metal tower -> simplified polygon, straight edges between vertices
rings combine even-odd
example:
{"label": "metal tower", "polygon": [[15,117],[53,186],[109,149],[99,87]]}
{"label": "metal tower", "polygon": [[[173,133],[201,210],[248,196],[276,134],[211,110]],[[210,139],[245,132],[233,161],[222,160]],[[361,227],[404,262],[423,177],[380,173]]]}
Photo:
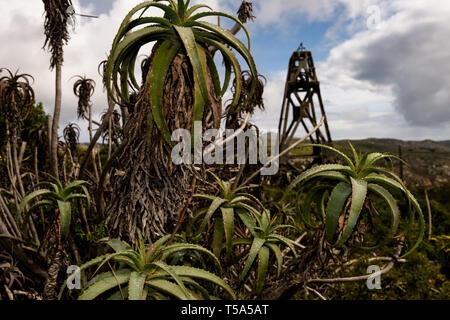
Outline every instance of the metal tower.
{"label": "metal tower", "polygon": [[[282,151],[290,145],[300,125],[301,125],[306,132],[310,132],[325,115],[325,111],[320,90],[320,83],[317,78],[314,62],[310,51],[306,51],[302,43],[298,50],[294,52],[290,60],[289,65],[282,108],[279,125],[280,141],[280,150]],[[324,133],[321,127],[315,134],[310,137],[311,142],[317,144],[326,144],[330,145],[332,141],[328,123],[325,116]],[[313,154],[307,156],[320,156],[320,148],[314,148]],[[319,107],[316,109],[316,102]]]}

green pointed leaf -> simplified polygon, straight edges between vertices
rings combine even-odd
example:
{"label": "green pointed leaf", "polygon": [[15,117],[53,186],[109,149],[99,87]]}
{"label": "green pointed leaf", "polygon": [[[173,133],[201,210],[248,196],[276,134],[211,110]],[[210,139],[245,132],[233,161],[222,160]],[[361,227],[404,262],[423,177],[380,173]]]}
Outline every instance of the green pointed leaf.
{"label": "green pointed leaf", "polygon": [[[200,293],[203,298],[207,300],[211,300],[211,297],[207,290],[197,282],[192,279],[188,277],[181,277],[182,281],[191,288],[191,287]],[[196,295],[193,295],[193,296],[197,298]]]}
{"label": "green pointed leaf", "polygon": [[41,189],[43,190],[38,190],[31,193],[24,197],[19,206],[18,211],[18,215],[22,215],[21,214],[30,201],[37,197],[53,194],[54,193],[50,191],[45,189]]}
{"label": "green pointed leaf", "polygon": [[352,191],[351,185],[343,182],[337,185],[333,190],[327,205],[326,216],[326,231],[328,242],[333,243],[338,224],[338,221],[341,214],[344,214],[343,211],[345,204]]}
{"label": "green pointed leaf", "polygon": [[314,229],[320,226],[315,224],[311,221],[311,205],[316,195],[331,187],[325,185],[319,185],[311,188],[307,195],[305,200],[303,203],[302,209],[300,205],[300,200],[303,190],[307,189],[309,185],[303,185],[299,191],[296,198],[296,206],[298,215],[300,219],[305,225],[306,227]]}
{"label": "green pointed leaf", "polygon": [[82,188],[80,187],[87,184],[87,182],[85,181],[75,181],[71,183],[64,188],[61,194],[61,197],[64,199],[68,197],[74,191],[78,188]]}
{"label": "green pointed leaf", "polygon": [[222,249],[223,241],[225,232],[222,218],[218,218],[215,223],[214,227],[213,248],[213,252],[216,256],[216,257],[220,258],[220,254]]}
{"label": "green pointed leaf", "polygon": [[164,106],[163,98],[165,81],[168,71],[173,60],[180,49],[179,44],[175,44],[169,41],[164,41],[154,54],[153,60],[148,73],[147,80],[151,85],[150,90],[150,101],[154,122],[155,122],[163,137],[168,145],[173,146],[173,144],[170,132],[163,114],[163,104]]}
{"label": "green pointed leaf", "polygon": [[262,291],[267,273],[268,269],[269,255],[270,252],[268,247],[263,246],[259,251],[258,258],[258,267],[257,271],[256,288],[256,295],[259,295]]}
{"label": "green pointed leaf", "polygon": [[418,233],[419,233],[415,243],[414,244],[402,257],[403,258],[407,257],[408,256],[418,248],[421,243],[422,243],[425,232],[425,221],[423,213],[419,204],[415,197],[408,191],[407,192],[408,198],[409,198],[412,204],[413,210],[417,213],[418,217],[419,229]]}
{"label": "green pointed leaf", "polygon": [[136,272],[132,272],[130,275],[128,292],[129,300],[144,300],[143,295],[144,287],[146,279],[146,275]]}
{"label": "green pointed leaf", "polygon": [[396,202],[392,195],[384,188],[382,186],[374,184],[368,184],[368,190],[376,194],[384,199],[388,206],[389,210],[391,214],[391,225],[388,233],[383,241],[382,241],[376,246],[369,248],[365,249],[371,250],[375,250],[385,245],[390,241],[391,241],[395,234],[398,228],[400,216],[400,212]]}
{"label": "green pointed leaf", "polygon": [[171,278],[171,279],[175,281],[178,286],[183,292],[185,296],[189,299],[193,298],[192,297],[191,294],[185,286],[182,280],[175,270],[174,271],[173,267],[161,262],[155,262],[151,265],[154,265],[158,267],[167,273]]}
{"label": "green pointed leaf", "polygon": [[232,244],[233,242],[233,246],[238,245],[251,245],[252,243],[253,242],[249,239],[237,238],[238,239],[233,239]]}
{"label": "green pointed leaf", "polygon": [[[212,39],[204,38],[199,38],[204,42],[217,48],[221,53],[223,57],[225,62],[232,67],[235,75],[235,89],[233,97],[232,106],[234,107],[238,106],[242,89],[242,74],[240,65],[237,58],[229,48],[218,41]],[[224,86],[222,89],[222,95],[224,94],[229,85],[230,79],[226,78],[225,77]]]}
{"label": "green pointed leaf", "polygon": [[268,240],[276,240],[288,246],[293,253],[295,257],[297,257],[297,253],[292,243],[293,243],[293,241],[283,236],[276,234],[272,233],[268,238]]}
{"label": "green pointed leaf", "polygon": [[[206,56],[202,59],[203,55],[202,55],[197,43],[193,32],[191,28],[184,27],[178,26],[174,26],[174,29],[177,31],[187,53],[193,69],[195,81],[198,82],[205,102],[209,102],[209,95],[207,83],[207,75],[206,60]],[[194,116],[196,121],[201,121],[202,117],[200,117],[200,110],[194,110]]]}
{"label": "green pointed leaf", "polygon": [[[212,11],[214,12],[204,12],[197,14],[193,16],[189,19],[189,22],[195,21],[202,18],[211,16],[224,17],[228,18],[232,20],[236,23],[240,25],[240,26],[244,31],[246,35],[248,44],[247,45],[249,51],[251,48],[251,43],[250,36],[244,24],[238,19],[231,15],[221,12],[216,12]],[[232,35],[228,30],[224,29],[220,28],[222,27],[211,25],[218,28],[213,29],[215,32],[223,34],[230,33],[228,34]]]}
{"label": "green pointed leaf", "polygon": [[185,294],[185,292],[177,285],[169,281],[161,279],[153,279],[146,281],[146,284],[151,287],[158,290],[170,295],[171,295],[178,299],[183,300],[190,300],[192,297]]}
{"label": "green pointed leaf", "polygon": [[60,219],[62,236],[65,238],[68,234],[71,221],[71,203],[69,202],[60,201],[58,200],[57,202],[60,213],[59,214]]}
{"label": "green pointed leaf", "polygon": [[221,209],[224,228],[225,233],[226,247],[227,256],[228,258],[231,256],[232,246],[232,238],[234,226],[234,209],[232,208],[223,208],[223,207],[219,209]]}
{"label": "green pointed leaf", "polygon": [[367,182],[363,180],[356,180],[351,177],[352,185],[352,197],[350,210],[349,217],[347,223],[344,228],[343,233],[341,237],[336,244],[337,248],[341,246],[347,241],[351,234],[357,222],[364,204],[366,198],[367,192]]}
{"label": "green pointed leaf", "polygon": [[333,171],[344,172],[350,175],[354,174],[351,168],[352,167],[336,164],[328,164],[324,165],[320,165],[311,169],[310,169],[303,173],[298,177],[290,184],[286,190],[282,199],[283,202],[289,193],[301,182],[304,182],[308,180],[313,178],[316,174],[321,174],[328,171]]}
{"label": "green pointed leaf", "polygon": [[122,241],[119,239],[111,239],[106,242],[106,244],[112,248],[116,253],[121,252],[132,249],[130,245],[124,241]]}
{"label": "green pointed leaf", "polygon": [[[127,52],[132,53],[136,47],[140,47],[147,43],[155,41],[162,37],[169,38],[175,34],[170,29],[153,26],[149,26],[134,32],[128,35],[119,43],[112,50],[107,63],[107,69],[105,75],[105,79],[111,79],[116,91],[125,102],[128,102],[125,97],[125,93],[121,92],[121,91],[117,84],[117,76],[123,61],[127,56]],[[111,87],[111,81],[106,81],[106,88],[111,98],[116,102]]]}
{"label": "green pointed leaf", "polygon": [[360,161],[360,159],[357,152],[356,151],[354,147],[350,141],[348,141],[349,144],[353,154],[356,166],[357,168],[358,166],[358,165]]}
{"label": "green pointed leaf", "polygon": [[180,23],[179,17],[175,11],[171,8],[166,5],[162,4],[156,3],[156,1],[145,1],[138,5],[133,8],[125,17],[122,22],[118,32],[113,42],[112,49],[116,48],[120,40],[131,30],[128,25],[133,22],[132,18],[138,11],[144,9],[146,10],[151,7],[155,7],[159,8],[165,12],[174,23]]}
{"label": "green pointed leaf", "polygon": [[266,243],[265,246],[266,246],[270,249],[271,249],[275,256],[277,261],[277,277],[280,277],[282,269],[283,262],[283,258],[282,253],[277,245],[272,243]]}
{"label": "green pointed leaf", "polygon": [[245,280],[244,279],[250,269],[260,250],[264,244],[265,244],[266,240],[261,238],[254,238],[250,251],[249,255],[244,266],[244,269],[241,274],[240,277],[241,280]]}
{"label": "green pointed leaf", "polygon": [[199,5],[195,5],[188,9],[186,13],[186,18],[190,18],[193,13],[198,10],[202,8],[206,8],[210,10],[210,11],[214,11],[213,10],[210,6],[201,4]]}
{"label": "green pointed leaf", "polygon": [[223,199],[216,197],[211,204],[207,212],[206,213],[205,217],[202,222],[197,233],[198,234],[199,234],[204,231],[208,222],[212,219],[211,218],[216,211],[218,210],[221,205],[227,202],[225,199]]}
{"label": "green pointed leaf", "polygon": [[161,259],[163,260],[169,255],[175,252],[186,250],[192,250],[200,252],[205,254],[212,259],[219,270],[221,270],[220,262],[214,254],[205,248],[197,245],[189,244],[171,244],[173,245],[161,249],[161,251],[164,255]]}
{"label": "green pointed leaf", "polygon": [[207,271],[191,267],[185,266],[171,266],[174,271],[177,275],[187,277],[208,281],[217,285],[221,287],[227,291],[233,299],[237,299],[236,298],[231,288],[222,279],[215,275]]}
{"label": "green pointed leaf", "polygon": [[96,282],[87,288],[80,296],[77,300],[92,300],[107,291],[113,288],[124,284],[128,282],[130,278],[130,270],[120,270],[115,273],[115,277],[112,272],[108,272],[104,274],[105,277],[99,281]]}
{"label": "green pointed leaf", "polygon": [[246,213],[241,211],[237,213],[239,214],[238,215],[241,220],[248,229],[252,235],[256,237],[256,235],[255,231],[256,225],[252,218]]}

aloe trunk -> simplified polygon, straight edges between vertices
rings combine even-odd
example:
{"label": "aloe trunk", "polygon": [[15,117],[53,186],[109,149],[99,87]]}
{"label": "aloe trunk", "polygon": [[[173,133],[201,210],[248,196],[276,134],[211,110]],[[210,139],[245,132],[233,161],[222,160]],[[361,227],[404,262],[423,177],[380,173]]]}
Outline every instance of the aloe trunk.
{"label": "aloe trunk", "polygon": [[53,229],[51,233],[49,242],[50,248],[48,256],[49,264],[47,272],[48,276],[45,282],[43,294],[43,298],[46,300],[56,300],[59,287],[58,286],[58,275],[61,268],[64,262],[65,255],[62,249],[61,241],[57,225],[54,225]]}
{"label": "aloe trunk", "polygon": [[[112,234],[119,236],[128,236],[130,240],[134,242],[138,240],[138,230],[147,240],[154,240],[160,236],[172,231],[171,226],[187,199],[192,172],[187,166],[173,166],[171,156],[171,148],[167,145],[156,127],[150,127],[147,120],[151,107],[148,95],[148,88],[150,84],[146,83],[139,95],[135,113],[131,113],[124,129],[124,140],[128,141],[119,159],[120,164],[124,169],[124,175],[112,177],[111,181],[115,196],[112,200],[112,206],[107,209],[108,222],[112,229]],[[179,53],[170,67],[163,94],[165,115],[171,132],[178,128],[191,128],[193,120],[193,89],[190,85],[193,81],[186,56]]]}
{"label": "aloe trunk", "polygon": [[51,146],[51,165],[52,173],[55,177],[59,177],[58,160],[57,152],[58,146],[58,135],[59,123],[61,111],[62,96],[61,73],[62,71],[61,62],[57,62],[55,69],[55,103],[54,110],[52,127]]}

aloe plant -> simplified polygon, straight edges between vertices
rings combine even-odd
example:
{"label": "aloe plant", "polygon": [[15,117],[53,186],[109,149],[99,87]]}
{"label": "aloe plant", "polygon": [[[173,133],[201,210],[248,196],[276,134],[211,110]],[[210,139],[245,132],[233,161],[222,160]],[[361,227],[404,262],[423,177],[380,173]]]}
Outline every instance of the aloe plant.
{"label": "aloe plant", "polygon": [[[72,202],[77,199],[86,199],[89,208],[90,204],[90,197],[87,188],[84,186],[88,183],[85,181],[75,181],[65,186],[56,178],[48,175],[52,182],[42,182],[34,186],[21,202],[18,209],[18,216],[23,213],[30,202],[38,198],[42,199],[34,203],[31,207],[27,209],[26,218],[23,219],[24,223],[23,228],[25,228],[29,216],[33,210],[40,206],[53,206],[59,210],[59,219],[61,226],[61,232],[63,237],[67,237],[71,221],[72,211]],[[50,187],[48,189],[44,188],[34,191],[33,190],[44,186]]]}
{"label": "aloe plant", "polygon": [[[95,81],[91,79],[77,75],[76,78],[78,78],[76,82],[74,83],[73,88],[74,95],[78,98],[78,106],[77,111],[78,119],[90,119],[92,115],[92,104],[90,100],[94,93],[95,89]],[[89,111],[89,118],[87,114],[88,109]]]}
{"label": "aloe plant", "polygon": [[[219,257],[223,247],[225,246],[228,259],[231,254],[234,229],[235,213],[239,210],[240,216],[246,214],[258,214],[257,206],[263,207],[259,200],[250,194],[241,192],[245,187],[233,189],[231,183],[220,179],[215,174],[211,173],[220,188],[220,194],[217,196],[213,196],[201,194],[195,194],[194,197],[205,200],[210,203],[209,207],[202,209],[195,215],[194,220],[195,221],[204,215],[201,223],[197,231],[197,235],[204,231],[208,223],[213,220],[214,224],[214,253]],[[221,213],[215,216],[219,212]],[[225,243],[223,241],[225,237]]]}
{"label": "aloe plant", "polygon": [[[215,126],[219,128],[222,111],[221,100],[229,86],[232,72],[234,72],[236,80],[236,88],[234,92],[232,108],[234,112],[239,111],[246,102],[251,99],[257,84],[258,75],[254,61],[250,53],[250,37],[244,25],[236,18],[225,13],[212,11],[208,5],[199,5],[189,6],[190,1],[157,0],[143,2],[131,10],[124,19],[114,40],[108,61],[105,77],[112,80],[106,82],[107,92],[113,97],[113,86],[120,99],[116,102],[122,105],[128,105],[130,101],[129,84],[135,90],[141,89],[136,79],[134,72],[137,57],[142,46],[149,43],[155,43],[150,69],[147,75],[147,79],[151,109],[148,119],[150,128],[156,125],[167,144],[172,145],[171,136],[163,109],[163,95],[166,76],[175,57],[180,53],[186,53],[193,72],[194,85],[193,121],[202,121],[206,106],[211,106],[213,113]],[[246,34],[248,42],[247,46],[228,31],[218,26],[200,19],[213,16],[220,16],[228,18],[239,24]],[[241,68],[233,49],[247,62],[252,76],[252,83],[250,93],[244,102],[240,104],[240,99],[242,83]],[[225,77],[222,85],[214,61],[212,48],[217,49],[223,56],[225,68]],[[164,13],[164,17],[144,16],[146,11],[151,8],[160,8]],[[207,8],[212,12],[198,12],[198,10]],[[209,95],[213,90],[215,97]]]}
{"label": "aloe plant", "polygon": [[[368,210],[371,218],[375,218],[379,213],[373,205],[370,197],[376,197],[381,199],[387,204],[390,221],[389,230],[383,240],[377,245],[366,249],[374,250],[389,243],[394,237],[403,235],[410,230],[415,214],[418,216],[419,232],[416,242],[404,256],[408,255],[417,248],[423,239],[425,222],[422,211],[418,202],[402,181],[393,171],[392,159],[402,160],[395,156],[387,154],[375,153],[358,154],[351,143],[349,143],[353,154],[353,161],[342,152],[332,147],[321,145],[311,145],[333,151],[343,159],[345,165],[337,164],[330,164],[320,165],[305,172],[299,176],[289,185],[283,198],[284,201],[288,195],[297,185],[302,184],[297,194],[297,209],[300,218],[307,228],[316,228],[324,224],[328,242],[340,248],[351,236],[362,214]],[[409,220],[408,227],[401,234],[397,235],[401,216],[395,195],[403,195],[409,203]],[[311,214],[312,204],[316,200],[318,210],[316,212],[319,223],[315,224],[312,220]],[[376,166],[376,163],[384,159],[390,163],[390,169],[386,169]],[[306,200],[300,205],[301,195],[307,191]]]}
{"label": "aloe plant", "polygon": [[[115,239],[107,241],[107,245],[116,252],[100,256],[84,264],[80,269],[84,270],[90,267],[99,265],[96,272],[109,262],[116,262],[124,266],[115,271],[100,273],[90,281],[90,285],[85,288],[78,299],[83,300],[91,300],[114,288],[119,287],[119,291],[112,295],[112,299],[126,297],[130,300],[162,299],[170,297],[183,300],[211,299],[211,295],[197,280],[204,281],[217,285],[222,288],[234,299],[235,295],[229,286],[219,277],[208,271],[184,265],[171,265],[167,263],[172,255],[184,251],[193,251],[207,255],[216,267],[221,272],[220,262],[211,252],[200,246],[184,243],[167,244],[171,237],[169,234],[151,245],[146,245],[141,238],[137,247],[133,248],[125,242]],[[122,290],[122,285],[128,289]]]}
{"label": "aloe plant", "polygon": [[0,77],[0,112],[4,113],[6,119],[9,120],[10,125],[14,127],[18,125],[18,122],[24,121],[28,116],[31,110],[31,108],[34,102],[34,92],[29,81],[34,79],[31,75],[25,74],[19,74],[18,71],[13,74],[9,69],[0,69],[0,72],[5,70],[9,75]]}
{"label": "aloe plant", "polygon": [[4,70],[9,74],[0,77],[0,115],[3,115],[6,128],[6,155],[11,160],[12,168],[12,174],[17,178],[11,179],[11,184],[17,183],[19,187],[20,196],[24,196],[25,192],[22,181],[19,162],[18,145],[23,121],[29,116],[34,102],[34,91],[30,84],[30,80],[34,80],[32,76],[27,74],[19,74],[18,71],[13,74],[10,70],[0,68],[0,74]]}
{"label": "aloe plant", "polygon": [[58,176],[59,169],[58,166],[58,133],[62,102],[62,77],[63,51],[63,46],[68,43],[69,39],[68,23],[71,15],[69,9],[72,5],[72,0],[43,0],[45,11],[45,19],[44,26],[45,40],[44,47],[48,47],[51,52],[50,67],[51,70],[55,69],[55,101],[51,137],[51,166],[53,175]]}
{"label": "aloe plant", "polygon": [[272,252],[276,259],[277,265],[277,275],[280,276],[282,270],[283,260],[283,256],[278,244],[283,244],[290,248],[294,255],[297,256],[295,249],[292,244],[291,240],[275,232],[281,229],[292,227],[291,225],[281,225],[277,223],[276,219],[272,219],[269,211],[265,209],[261,215],[252,213],[251,216],[241,213],[238,214],[248,229],[253,238],[251,239],[237,239],[233,240],[233,245],[251,245],[250,250],[242,272],[240,276],[240,280],[244,280],[258,256],[258,264],[256,274],[256,287],[255,292],[258,296],[263,288],[269,266],[270,254]]}

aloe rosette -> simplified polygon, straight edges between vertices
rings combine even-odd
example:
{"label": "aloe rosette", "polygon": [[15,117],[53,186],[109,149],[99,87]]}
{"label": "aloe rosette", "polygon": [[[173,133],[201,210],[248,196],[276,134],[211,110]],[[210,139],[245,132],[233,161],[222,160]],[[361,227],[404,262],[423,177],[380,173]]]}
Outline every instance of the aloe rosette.
{"label": "aloe rosette", "polygon": [[190,223],[193,224],[200,219],[201,221],[196,233],[197,235],[204,231],[209,223],[214,223],[214,236],[213,251],[218,258],[222,250],[225,246],[227,257],[229,259],[232,249],[232,244],[235,227],[235,217],[237,212],[239,217],[243,215],[258,214],[258,207],[263,207],[260,201],[251,194],[243,192],[244,187],[233,189],[231,182],[221,180],[215,174],[211,173],[220,188],[220,194],[216,196],[201,194],[195,194],[194,197],[208,202],[209,206],[198,211]]}
{"label": "aloe rosette", "polygon": [[[232,101],[233,111],[237,112],[245,105],[252,96],[257,84],[258,75],[254,61],[250,53],[250,38],[248,32],[242,23],[234,17],[225,13],[213,11],[208,5],[199,5],[189,6],[190,1],[157,0],[143,2],[131,10],[124,19],[114,40],[108,61],[105,75],[107,92],[123,106],[130,102],[130,89],[137,91],[141,89],[135,77],[135,64],[141,48],[146,44],[154,43],[151,65],[146,80],[148,84],[148,94],[151,106],[151,111],[148,116],[150,128],[155,124],[162,136],[168,144],[172,145],[171,136],[166,119],[164,118],[163,101],[164,83],[174,58],[180,53],[186,54],[193,73],[193,94],[194,98],[193,109],[194,121],[202,121],[205,107],[212,107],[215,127],[219,127],[222,111],[222,99],[229,86],[232,73],[234,73],[236,81],[236,87]],[[201,19],[214,16],[226,17],[239,24],[246,34],[248,45],[244,44],[229,31]],[[241,69],[235,52],[247,63],[253,79],[250,92],[247,101],[240,102],[242,84]],[[225,74],[222,84],[213,57],[215,51],[220,52],[224,60]],[[152,8],[158,8],[164,12],[164,17],[145,16],[146,12]],[[208,9],[212,11],[198,12],[200,9]],[[214,92],[215,98],[211,96],[210,92]]]}
{"label": "aloe rosette", "polygon": [[279,246],[281,244],[288,246],[296,258],[297,254],[291,240],[276,232],[278,230],[295,227],[288,225],[281,225],[277,223],[277,219],[272,219],[269,211],[265,209],[261,215],[253,213],[250,215],[240,213],[239,215],[249,231],[253,239],[242,238],[233,240],[233,245],[246,245],[250,246],[250,250],[242,272],[239,278],[243,281],[257,259],[256,282],[255,292],[258,296],[263,288],[269,267],[271,252],[274,256],[277,264],[277,272],[278,278],[281,274],[284,258]]}
{"label": "aloe rosette", "polygon": [[[29,220],[29,216],[33,210],[41,206],[50,206],[58,209],[62,236],[65,237],[68,235],[72,216],[72,202],[77,199],[82,199],[87,201],[88,209],[90,205],[90,198],[89,193],[85,185],[89,183],[85,181],[75,181],[65,186],[57,179],[52,176],[47,174],[52,182],[42,182],[33,186],[29,193],[22,199],[18,209],[18,217],[26,211],[26,215],[24,219],[23,229],[25,230],[26,225]],[[30,203],[37,199],[31,207],[27,208]],[[45,186],[49,188],[40,188]]]}
{"label": "aloe rosette", "polygon": [[[327,164],[314,167],[300,175],[289,185],[283,198],[285,200],[290,192],[299,185],[296,204],[299,217],[307,228],[316,228],[325,225],[327,241],[337,247],[341,247],[351,236],[363,212],[368,211],[371,215],[376,216],[388,212],[390,221],[389,230],[382,241],[376,245],[366,249],[375,250],[387,244],[395,237],[401,237],[411,230],[416,214],[418,219],[419,229],[417,238],[413,246],[403,256],[407,256],[419,246],[423,239],[425,221],[419,204],[413,195],[406,187],[403,182],[393,171],[392,159],[402,160],[395,156],[387,154],[375,153],[358,154],[350,142],[353,155],[353,161],[342,152],[332,147],[321,145],[306,145],[324,148],[335,152],[343,159],[345,164]],[[409,222],[406,229],[399,233],[399,227],[401,215],[397,200],[393,195],[402,195],[409,202]],[[369,197],[376,197],[384,201],[389,210],[381,212],[377,211]],[[391,169],[377,167],[376,163],[381,160],[388,160]],[[317,205],[315,210],[316,218],[312,217],[311,213],[314,201]],[[306,197],[302,201],[302,195],[306,193]]]}
{"label": "aloe rosette", "polygon": [[213,299],[208,291],[199,281],[213,284],[220,287],[234,300],[235,296],[232,290],[223,279],[208,271],[185,265],[171,265],[166,262],[172,255],[184,251],[195,251],[206,256],[213,263],[217,270],[221,271],[220,262],[211,252],[201,246],[185,243],[179,243],[169,244],[171,236],[167,235],[151,245],[146,245],[141,238],[137,247],[133,248],[125,242],[117,239],[108,240],[106,244],[113,249],[115,253],[99,256],[80,267],[80,272],[90,267],[97,266],[96,273],[104,266],[111,261],[118,263],[122,266],[116,271],[105,272],[95,276],[83,290],[78,300],[92,300],[112,289],[117,290],[108,298],[112,300],[126,298],[130,300],[164,299],[171,298],[183,300]]}

